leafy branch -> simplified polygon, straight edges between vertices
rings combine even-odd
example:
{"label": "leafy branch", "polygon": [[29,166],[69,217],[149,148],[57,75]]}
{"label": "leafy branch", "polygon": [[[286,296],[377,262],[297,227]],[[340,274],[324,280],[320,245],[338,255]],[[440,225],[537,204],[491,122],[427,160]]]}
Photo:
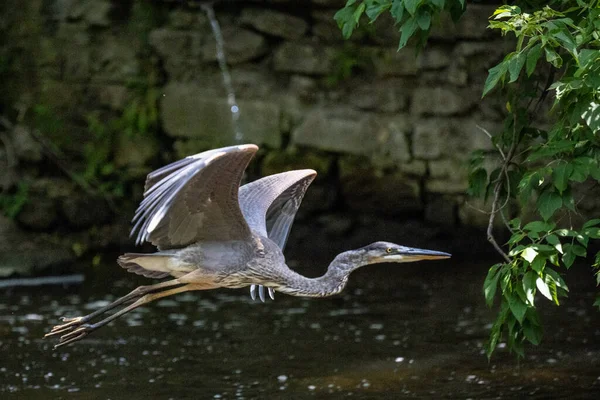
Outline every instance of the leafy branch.
{"label": "leafy branch", "polygon": [[[570,269],[578,258],[586,259],[591,240],[600,239],[600,219],[586,219],[576,207],[586,194],[582,187],[597,186],[600,176],[600,1],[560,0],[542,2],[522,0],[513,5],[501,5],[490,18],[489,27],[516,38],[516,48],[491,69],[481,91],[483,96],[493,93],[506,101],[506,116],[503,130],[489,135],[497,150],[494,155],[475,151],[471,157],[468,194],[492,201],[487,230],[487,238],[504,261],[490,267],[484,283],[484,294],[487,305],[492,306],[499,292],[499,311],[490,333],[486,354],[491,356],[500,340],[506,339],[509,349],[523,357],[525,342],[539,344],[542,337],[542,325],[535,306],[535,296],[540,294],[557,305],[569,290],[559,272],[559,268]],[[345,38],[349,37],[360,22],[364,13],[372,24],[380,14],[387,12],[397,21],[401,35],[399,48],[405,47],[411,37],[415,37],[419,46],[424,45],[432,25],[442,12],[450,11],[453,17],[460,16],[466,7],[464,1],[400,0],[372,0],[358,1],[350,0],[335,16]],[[494,223],[499,213],[504,219],[508,208],[512,209],[514,218],[506,222],[511,235],[507,243],[499,244],[494,234]],[[553,98],[552,112],[539,118],[540,107],[549,97]],[[591,263],[597,282],[600,286],[600,251]],[[484,166],[484,160],[499,157],[499,166],[490,172]],[[594,304],[600,308],[600,296]]]}

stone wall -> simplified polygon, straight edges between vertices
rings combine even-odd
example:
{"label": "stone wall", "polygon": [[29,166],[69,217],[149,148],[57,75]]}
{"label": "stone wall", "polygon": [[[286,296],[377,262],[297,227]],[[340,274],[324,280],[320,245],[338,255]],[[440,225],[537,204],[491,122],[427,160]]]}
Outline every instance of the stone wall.
{"label": "stone wall", "polygon": [[[303,205],[303,213],[326,215],[341,212],[422,219],[442,226],[482,225],[487,217],[465,203],[466,161],[473,149],[492,150],[491,143],[480,127],[494,132],[502,124],[502,107],[492,99],[481,100],[481,89],[488,68],[496,63],[510,44],[485,29],[494,7],[472,4],[457,26],[444,19],[432,33],[428,47],[417,56],[413,47],[397,52],[398,35],[392,21],[381,17],[375,25],[363,24],[349,41],[344,41],[332,17],[345,1],[327,0],[299,1],[216,1],[215,11],[222,30],[228,62],[241,113],[240,125],[244,140],[263,147],[249,173],[254,177],[291,168],[313,168],[320,172]],[[0,58],[11,59],[12,66],[3,72],[1,112],[16,124],[3,130],[5,139],[0,147],[0,162],[8,164],[16,156],[18,168],[6,168],[1,174],[3,190],[10,192],[22,178],[33,180],[30,202],[17,217],[17,224],[30,230],[55,232],[58,228],[76,235],[95,229],[86,246],[115,243],[105,238],[120,235],[125,228],[113,230],[115,209],[104,198],[85,191],[65,173],[60,157],[77,159],[90,137],[86,115],[95,114],[102,121],[120,114],[138,93],[131,81],[140,80],[158,91],[159,128],[155,135],[135,139],[120,134],[111,145],[116,169],[138,185],[127,191],[133,201],[116,214],[128,216],[140,194],[139,185],[145,172],[174,159],[217,146],[234,144],[235,136],[221,72],[216,61],[215,41],[208,18],[201,9],[178,1],[36,0],[24,3],[8,0],[1,6],[0,31],[7,40],[1,48]],[[18,112],[41,106],[61,119],[60,135],[69,139],[58,154],[44,145],[44,127],[34,127]],[[349,225],[332,223],[344,231]],[[85,212],[97,208],[97,215]]]}

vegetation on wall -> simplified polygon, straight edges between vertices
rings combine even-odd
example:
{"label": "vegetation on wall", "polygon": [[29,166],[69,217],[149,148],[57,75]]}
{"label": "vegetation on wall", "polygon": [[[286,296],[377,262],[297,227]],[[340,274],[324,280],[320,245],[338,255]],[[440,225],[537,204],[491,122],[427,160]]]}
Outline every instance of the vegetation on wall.
{"label": "vegetation on wall", "polygon": [[[586,259],[591,240],[600,238],[600,219],[585,220],[577,210],[587,191],[578,188],[598,186],[600,174],[600,1],[558,0],[547,2],[523,0],[499,7],[490,18],[489,28],[516,37],[516,48],[491,69],[482,90],[482,97],[492,92],[502,97],[506,115],[503,131],[488,133],[497,151],[488,153],[477,152],[472,155],[468,194],[486,199],[490,204],[487,238],[504,260],[490,268],[484,283],[485,302],[490,306],[499,299],[499,311],[491,331],[487,349],[488,357],[492,355],[499,341],[506,340],[509,349],[522,358],[525,342],[540,344],[543,332],[535,301],[538,293],[558,306],[569,290],[560,272],[572,267],[577,258]],[[422,46],[437,18],[448,10],[456,20],[464,11],[467,4],[462,0],[349,0],[335,17],[345,37],[350,37],[354,28],[366,17],[372,23],[383,13],[390,13],[397,23],[401,34],[399,48],[404,47],[412,36]],[[498,244],[494,230],[496,218],[502,218],[511,237],[506,244]],[[600,286],[600,251],[591,262],[597,282]],[[551,109],[545,119],[551,123],[540,123],[539,115],[545,102],[551,102]],[[498,165],[490,171],[487,164]],[[600,296],[594,304],[600,307]]]}

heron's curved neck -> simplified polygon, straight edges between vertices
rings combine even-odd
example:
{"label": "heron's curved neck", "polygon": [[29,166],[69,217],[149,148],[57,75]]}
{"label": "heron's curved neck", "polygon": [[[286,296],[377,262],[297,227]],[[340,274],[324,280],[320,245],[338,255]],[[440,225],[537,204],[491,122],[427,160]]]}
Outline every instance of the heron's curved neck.
{"label": "heron's curved neck", "polygon": [[307,278],[291,270],[286,271],[283,284],[277,290],[283,293],[296,296],[315,297],[324,297],[334,295],[342,291],[346,284],[349,276],[352,271],[362,265],[360,258],[354,252],[346,252],[338,255],[330,264],[326,273],[320,277],[314,278]]}

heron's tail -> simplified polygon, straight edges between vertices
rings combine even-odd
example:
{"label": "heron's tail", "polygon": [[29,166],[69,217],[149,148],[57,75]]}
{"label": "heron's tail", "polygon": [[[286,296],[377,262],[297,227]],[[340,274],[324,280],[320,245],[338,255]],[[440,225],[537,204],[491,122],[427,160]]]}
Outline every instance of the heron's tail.
{"label": "heron's tail", "polygon": [[128,271],[146,277],[156,279],[160,279],[170,275],[169,271],[166,267],[166,256],[158,254],[127,253],[118,257],[117,261],[119,265]]}

